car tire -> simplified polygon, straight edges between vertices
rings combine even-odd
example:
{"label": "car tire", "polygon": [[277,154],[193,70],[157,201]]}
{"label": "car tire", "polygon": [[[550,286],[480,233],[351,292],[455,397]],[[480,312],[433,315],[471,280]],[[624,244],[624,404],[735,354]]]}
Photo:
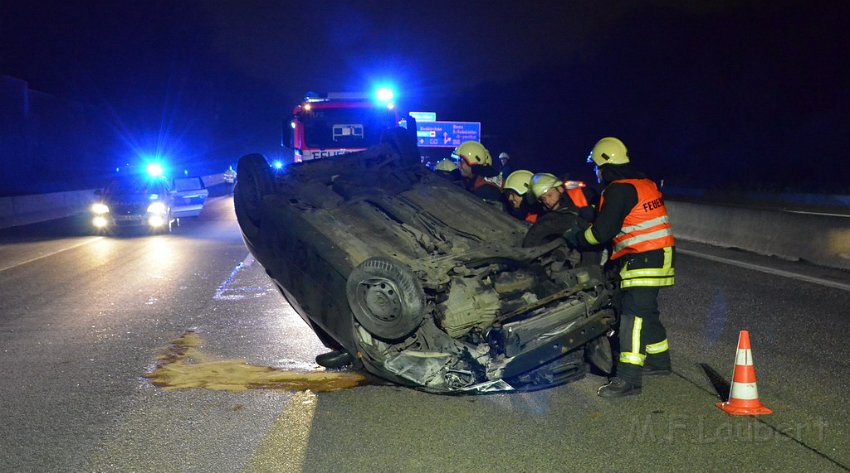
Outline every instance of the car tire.
{"label": "car tire", "polygon": [[239,159],[237,166],[237,172],[240,178],[235,187],[234,194],[234,208],[242,231],[249,237],[256,236],[261,225],[262,205],[263,197],[273,191],[274,177],[265,157],[260,154],[249,154]]}
{"label": "car tire", "polygon": [[393,340],[401,339],[414,331],[423,321],[425,303],[424,292],[419,282],[411,272],[397,263],[386,258],[375,257],[368,259],[355,268],[349,276],[346,285],[346,293],[350,307],[357,321],[364,328],[373,335],[382,339]]}

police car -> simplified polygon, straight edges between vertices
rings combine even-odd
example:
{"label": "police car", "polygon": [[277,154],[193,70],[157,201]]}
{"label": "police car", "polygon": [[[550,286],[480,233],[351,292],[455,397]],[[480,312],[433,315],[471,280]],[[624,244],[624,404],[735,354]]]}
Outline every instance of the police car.
{"label": "police car", "polygon": [[148,229],[155,232],[170,232],[175,219],[172,213],[172,196],[166,179],[160,177],[130,174],[114,177],[104,189],[94,192],[99,198],[90,208],[93,215],[92,224],[97,231],[112,232],[128,229]]}

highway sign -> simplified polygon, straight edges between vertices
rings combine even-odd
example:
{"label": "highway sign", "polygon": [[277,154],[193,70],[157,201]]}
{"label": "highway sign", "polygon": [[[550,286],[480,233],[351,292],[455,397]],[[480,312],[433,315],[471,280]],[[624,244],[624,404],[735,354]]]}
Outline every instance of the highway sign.
{"label": "highway sign", "polygon": [[481,126],[480,122],[462,122],[434,121],[432,122],[417,122],[417,144],[421,147],[455,147],[466,141],[480,141],[481,133]]}

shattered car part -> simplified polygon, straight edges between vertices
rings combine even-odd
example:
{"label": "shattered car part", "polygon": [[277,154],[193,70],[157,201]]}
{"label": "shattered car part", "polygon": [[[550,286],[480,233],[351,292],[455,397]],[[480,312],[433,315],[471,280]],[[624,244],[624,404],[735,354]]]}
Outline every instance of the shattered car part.
{"label": "shattered car part", "polygon": [[370,372],[391,381],[435,393],[489,392],[539,389],[579,379],[587,372],[587,359],[610,361],[610,346],[602,341],[615,319],[611,306],[614,287],[598,267],[574,267],[571,252],[560,239],[536,247],[521,247],[528,226],[422,166],[417,146],[407,130],[401,128],[388,131],[381,144],[365,151],[288,166],[283,172],[273,172],[262,155],[247,155],[238,162],[239,179],[234,193],[235,209],[246,245],[284,296],[327,347],[349,351]]}

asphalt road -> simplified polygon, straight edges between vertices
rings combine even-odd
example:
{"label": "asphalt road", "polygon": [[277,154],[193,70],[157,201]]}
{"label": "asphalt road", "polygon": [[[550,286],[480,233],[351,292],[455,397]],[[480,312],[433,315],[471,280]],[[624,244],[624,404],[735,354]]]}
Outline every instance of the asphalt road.
{"label": "asphalt road", "polygon": [[[280,471],[326,472],[479,471],[542,472],[583,471],[846,471],[850,466],[850,415],[847,408],[850,350],[844,336],[850,332],[850,278],[846,273],[734,251],[681,243],[677,263],[677,286],[663,291],[661,301],[674,359],[674,376],[646,380],[642,396],[612,401],[597,397],[594,390],[605,380],[594,374],[569,385],[531,393],[478,396],[439,396],[368,380],[357,387],[330,392],[284,387],[235,390],[231,385],[168,390],[144,376],[165,362],[158,359],[177,338],[195,336],[194,361],[239,359],[254,367],[270,367],[297,375],[323,372],[312,361],[324,348],[282,298],[243,245],[229,199],[213,198],[199,220],[186,222],[171,235],[89,236],[83,216],[0,232],[0,471],[180,471],[203,472]],[[732,417],[714,407],[733,370],[738,332],[750,330],[760,398],[775,414],[757,417]]]}

